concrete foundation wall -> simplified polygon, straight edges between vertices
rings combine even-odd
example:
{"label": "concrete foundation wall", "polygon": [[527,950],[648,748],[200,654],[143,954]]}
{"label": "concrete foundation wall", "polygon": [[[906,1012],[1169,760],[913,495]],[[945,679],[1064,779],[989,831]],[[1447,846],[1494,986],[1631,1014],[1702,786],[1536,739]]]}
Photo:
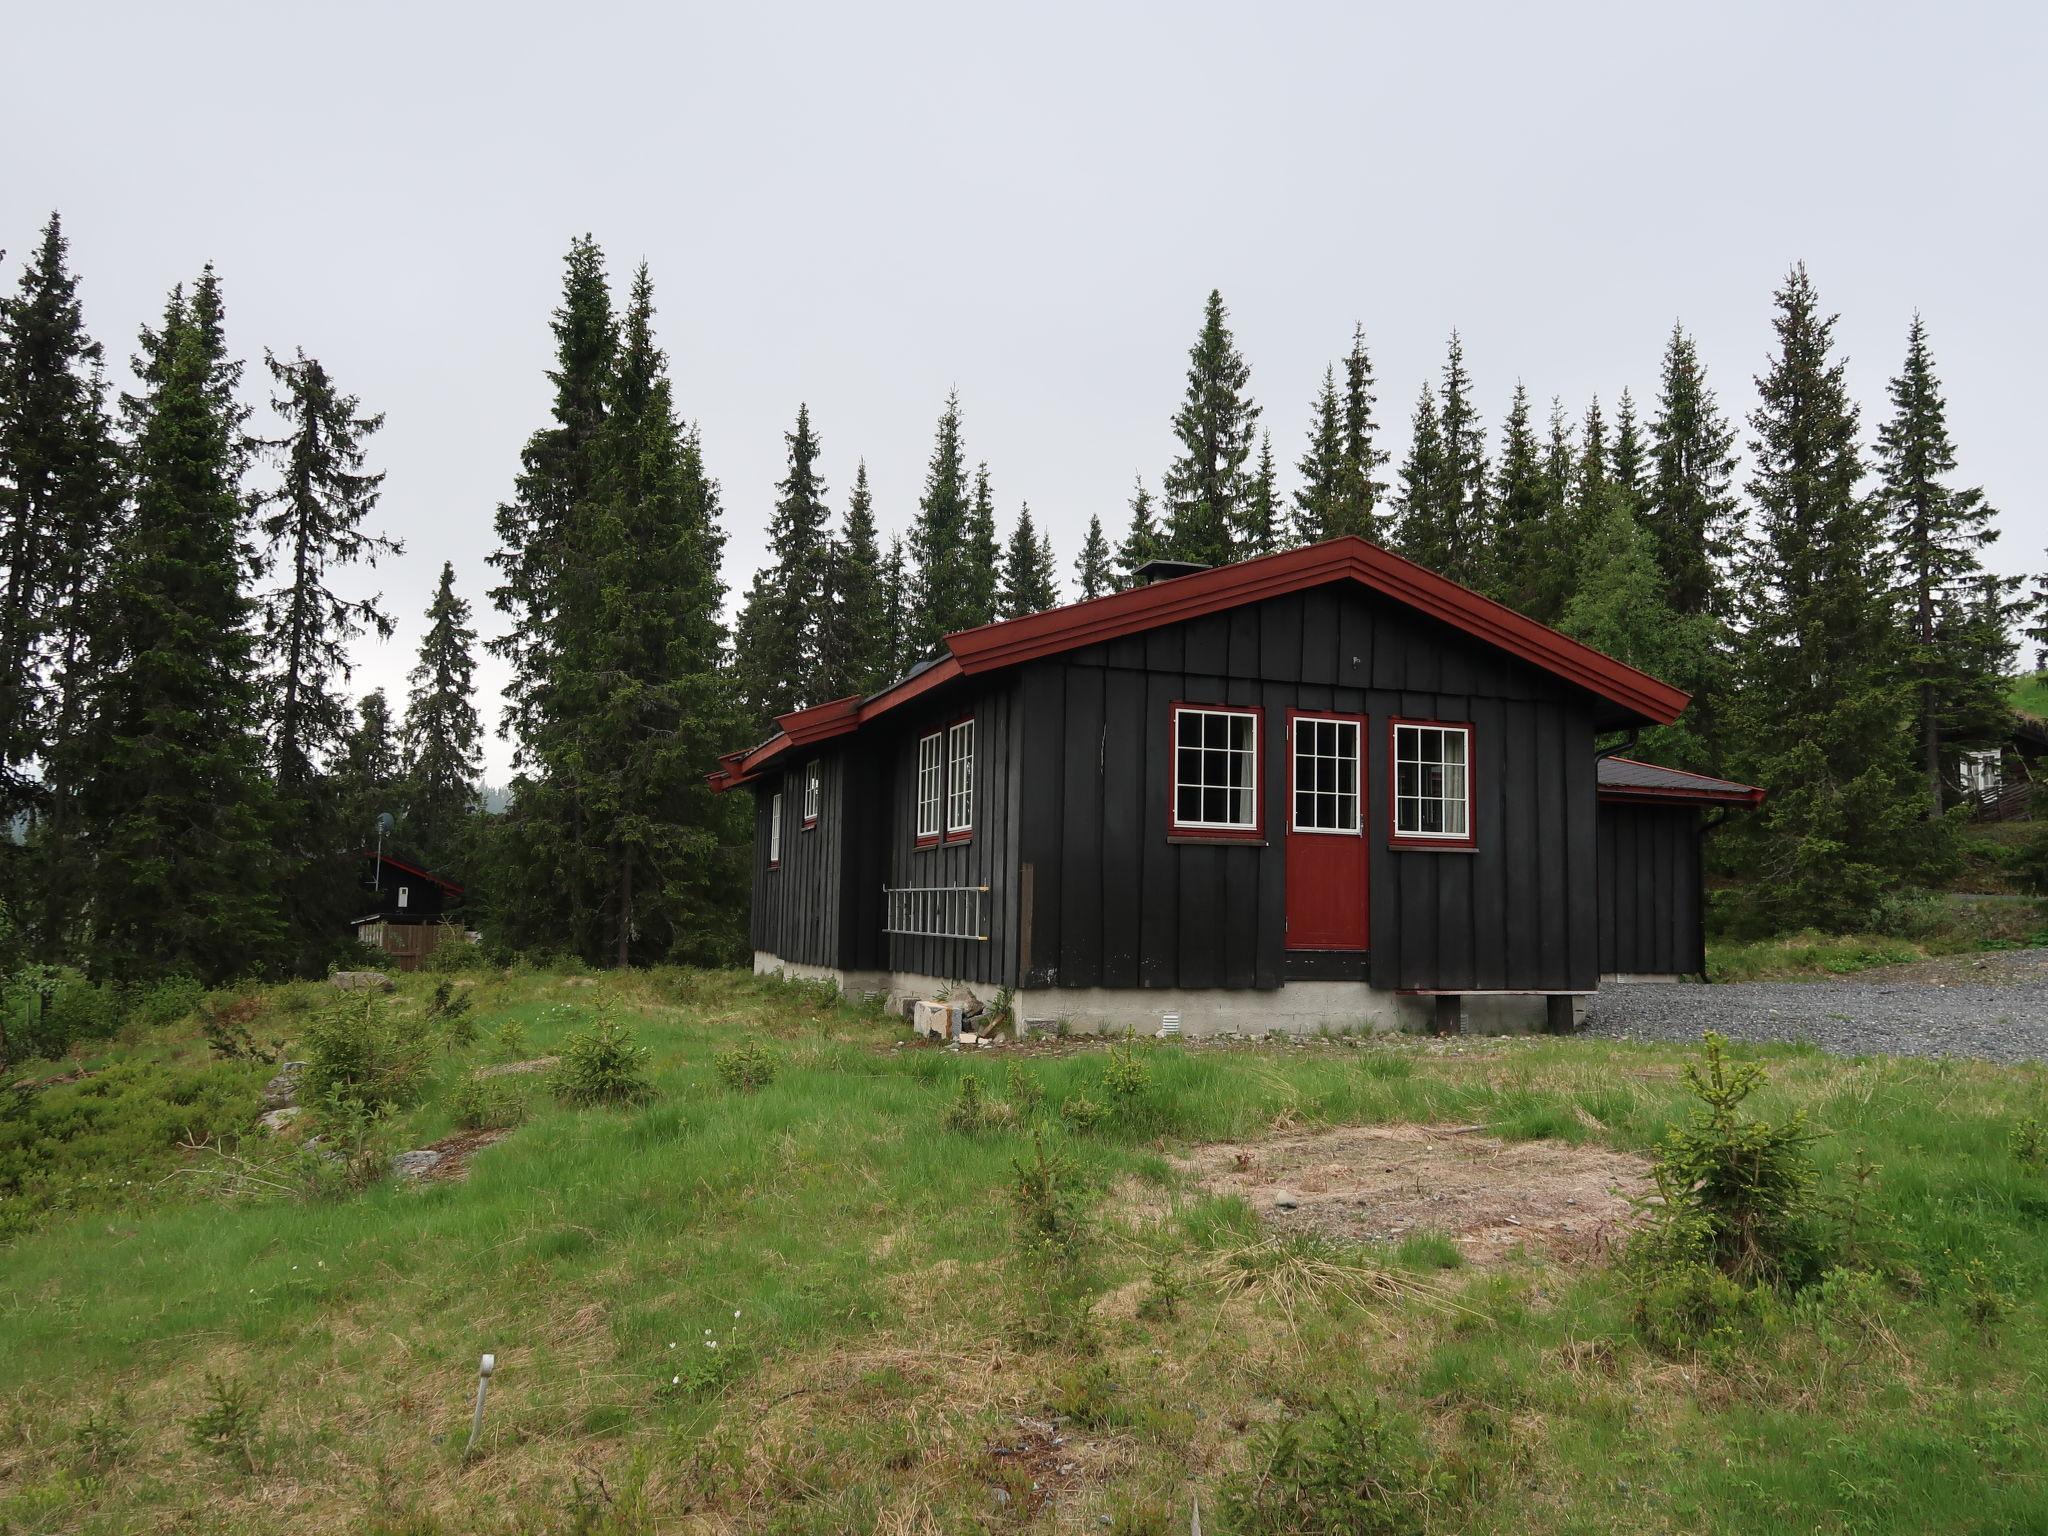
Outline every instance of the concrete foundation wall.
{"label": "concrete foundation wall", "polygon": [[[1223,1035],[1312,1034],[1403,1030],[1426,1032],[1435,1027],[1435,998],[1379,991],[1359,981],[1295,981],[1275,990],[1133,988],[1043,988],[1015,994],[1011,1005],[1024,1033],[1157,1034],[1165,1014],[1178,1014],[1180,1033],[1193,1038]],[[832,968],[784,961],[765,951],[754,952],[754,973],[832,983],[848,996],[883,996],[890,1011],[902,1011],[911,1000],[936,998],[962,986],[985,1004],[994,1003],[997,987],[905,972],[842,972]],[[1543,996],[1472,994],[1463,999],[1463,1029],[1476,1034],[1534,1032],[1547,1027],[1547,999]],[[1585,998],[1574,999],[1573,1025],[1584,1016]]]}

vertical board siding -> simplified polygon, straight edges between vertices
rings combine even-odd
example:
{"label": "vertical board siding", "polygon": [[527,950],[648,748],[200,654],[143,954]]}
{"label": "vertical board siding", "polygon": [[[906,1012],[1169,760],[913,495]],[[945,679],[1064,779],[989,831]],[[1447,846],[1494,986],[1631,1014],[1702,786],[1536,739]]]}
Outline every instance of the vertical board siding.
{"label": "vertical board siding", "polygon": [[[842,876],[849,834],[845,792],[847,753],[827,750],[815,758],[820,770],[820,813],[816,827],[802,829],[802,797],[807,760],[792,764],[779,779],[763,779],[755,790],[756,812],[754,906],[751,921],[752,947],[791,962],[829,966],[841,965]],[[778,869],[768,865],[770,808],[774,794],[783,794],[782,858]]]}
{"label": "vertical board siding", "polygon": [[[1283,984],[1289,709],[1364,713],[1371,983],[1385,989],[1590,989],[1597,981],[1602,942],[1591,707],[1584,695],[1456,630],[1354,587],[1330,586],[1163,628],[1024,667],[1012,700],[1017,713],[1017,861],[1032,866],[1031,952],[1023,971],[1026,986],[1271,988]],[[1264,842],[1170,842],[1167,836],[1173,702],[1260,706]],[[1457,852],[1389,849],[1388,719],[1395,716],[1472,724],[1475,848]]]}
{"label": "vertical board siding", "polygon": [[1693,975],[1704,971],[1699,813],[1688,807],[1601,803],[1597,813],[1599,970],[1602,974]]}

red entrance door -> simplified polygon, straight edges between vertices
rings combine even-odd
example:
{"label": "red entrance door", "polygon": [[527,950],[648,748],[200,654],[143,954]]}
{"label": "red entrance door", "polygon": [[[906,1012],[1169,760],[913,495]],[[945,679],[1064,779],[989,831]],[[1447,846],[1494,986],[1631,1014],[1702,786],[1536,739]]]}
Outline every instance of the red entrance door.
{"label": "red entrance door", "polygon": [[1362,828],[1363,718],[1355,715],[1290,713],[1290,790],[1286,845],[1286,948],[1300,950],[1365,950],[1368,946],[1367,848]]}

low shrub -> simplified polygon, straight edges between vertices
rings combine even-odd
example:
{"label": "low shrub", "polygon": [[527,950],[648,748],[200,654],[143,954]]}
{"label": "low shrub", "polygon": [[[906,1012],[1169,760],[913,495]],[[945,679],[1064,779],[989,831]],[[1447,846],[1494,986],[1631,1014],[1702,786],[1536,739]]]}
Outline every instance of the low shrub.
{"label": "low shrub", "polygon": [[1161,1259],[1149,1266],[1146,1289],[1138,1301],[1136,1313],[1139,1318],[1150,1321],[1169,1321],[1177,1318],[1186,1295],[1186,1285],[1169,1261]]}
{"label": "low shrub", "polygon": [[457,1124],[466,1130],[502,1129],[517,1125],[524,1120],[527,1108],[524,1094],[506,1078],[480,1078],[470,1073],[456,1087],[451,1105]]}
{"label": "low shrub", "polygon": [[591,1028],[567,1035],[560,1048],[560,1061],[553,1074],[554,1092],[565,1102],[578,1105],[628,1106],[644,1102],[653,1096],[653,1088],[647,1074],[651,1050],[638,1044],[632,1034],[608,1017],[601,1017]]}
{"label": "low shrub", "polygon": [[715,1053],[713,1060],[714,1069],[728,1088],[738,1092],[752,1092],[768,1086],[777,1075],[778,1063],[775,1055],[758,1042],[750,1040]]}
{"label": "low shrub", "polygon": [[394,1146],[388,1106],[373,1106],[353,1097],[323,1099],[317,1108],[316,1131],[295,1150],[296,1194],[309,1199],[344,1199],[382,1182],[389,1172]]}
{"label": "low shrub", "polygon": [[2031,1166],[2040,1166],[2048,1162],[2048,1128],[2038,1116],[2026,1116],[2015,1126],[2008,1139],[2008,1150],[2015,1160]]}
{"label": "low shrub", "polygon": [[1009,1125],[1015,1119],[1015,1110],[1010,1104],[989,1097],[983,1093],[977,1075],[969,1073],[962,1076],[959,1097],[944,1111],[942,1122],[946,1129],[972,1134]]}
{"label": "low shrub", "polygon": [[1086,1242],[1085,1189],[1075,1163],[1057,1150],[1048,1153],[1042,1133],[1034,1130],[1032,1154],[1028,1160],[1012,1160],[1013,1175],[1010,1191],[1019,1246],[1028,1261],[1049,1268],[1062,1268],[1078,1257]]}
{"label": "low shrub", "polygon": [[254,1388],[245,1383],[209,1372],[206,1376],[206,1404],[188,1423],[188,1435],[192,1444],[200,1450],[240,1465],[245,1470],[254,1471],[261,1417],[261,1401]]}
{"label": "low shrub", "polygon": [[420,1093],[429,1057],[429,1042],[390,1013],[376,994],[364,992],[316,1016],[303,1031],[300,1043],[306,1062],[303,1079],[305,1095],[316,1104],[336,1104],[351,1100],[373,1113],[413,1103]]}
{"label": "low shrub", "polygon": [[263,1014],[264,1006],[261,997],[245,994],[223,996],[209,993],[201,1002],[199,1012],[202,1033],[214,1055],[225,1060],[254,1062],[270,1066],[283,1058],[285,1041],[281,1037],[273,1036],[258,1041],[250,1026]]}
{"label": "low shrub", "polygon": [[493,1033],[493,1049],[498,1056],[507,1060],[523,1059],[528,1049],[528,1037],[524,1026],[517,1018],[506,1018]]}
{"label": "low shrub", "polygon": [[431,974],[444,975],[483,971],[495,968],[496,962],[482,944],[470,942],[459,925],[447,924],[438,944],[423,960],[420,969]]}
{"label": "low shrub", "polygon": [[125,1011],[128,1019],[149,1028],[165,1028],[181,1021],[196,1010],[205,994],[205,990],[196,979],[184,974],[175,974],[129,993]]}
{"label": "low shrub", "polygon": [[1062,1102],[1059,1111],[1061,1118],[1076,1131],[1087,1132],[1095,1128],[1107,1118],[1109,1111],[1100,1104],[1084,1095],[1076,1095]]}
{"label": "low shrub", "polygon": [[100,1474],[127,1458],[133,1447],[134,1439],[133,1412],[126,1394],[116,1391],[106,1403],[93,1405],[72,1429],[73,1458],[76,1470],[82,1475]]}
{"label": "low shrub", "polygon": [[1290,1417],[1253,1435],[1249,1467],[1225,1480],[1219,1494],[1229,1528],[1243,1536],[1405,1536],[1431,1528],[1433,1512],[1450,1501],[1454,1482],[1426,1453],[1413,1433],[1388,1418],[1379,1404],[1333,1397],[1311,1414]]}
{"label": "low shrub", "polygon": [[1112,1106],[1120,1112],[1125,1111],[1150,1088],[1152,1079],[1149,1067],[1137,1057],[1133,1039],[1128,1035],[1124,1043],[1110,1048],[1102,1079],[1103,1087]]}
{"label": "low shrub", "polygon": [[1043,1085],[1034,1074],[1017,1062],[1012,1062],[1007,1066],[1005,1096],[1020,1117],[1029,1118],[1036,1115],[1043,1107],[1046,1095]]}

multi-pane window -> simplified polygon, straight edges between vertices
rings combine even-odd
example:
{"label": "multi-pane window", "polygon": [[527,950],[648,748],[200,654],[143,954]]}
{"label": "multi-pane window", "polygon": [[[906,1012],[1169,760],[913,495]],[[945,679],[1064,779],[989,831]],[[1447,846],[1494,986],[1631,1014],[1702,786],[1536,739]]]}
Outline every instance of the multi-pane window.
{"label": "multi-pane window", "polygon": [[819,763],[813,762],[806,766],[803,799],[803,826],[807,829],[814,827],[818,821],[821,795],[821,771]]}
{"label": "multi-pane window", "polygon": [[975,755],[975,721],[970,718],[951,725],[947,733],[947,777],[945,829],[948,837],[969,833],[972,829]]}
{"label": "multi-pane window", "polygon": [[1393,734],[1394,803],[1394,835],[1399,838],[1452,841],[1471,840],[1469,726],[1395,723]]}
{"label": "multi-pane window", "polygon": [[943,753],[944,743],[943,732],[932,732],[918,741],[916,779],[916,837],[920,842],[939,839],[941,831],[943,809],[942,794],[944,763]]}
{"label": "multi-pane window", "polygon": [[1257,711],[1178,706],[1173,711],[1173,773],[1172,830],[1198,833],[1255,832],[1259,829],[1257,784],[1258,718]]}
{"label": "multi-pane window", "polygon": [[1360,832],[1360,725],[1358,721],[1303,716],[1293,721],[1293,826],[1296,831],[1356,834]]}
{"label": "multi-pane window", "polygon": [[769,845],[769,866],[774,867],[780,864],[782,836],[783,795],[777,792],[770,799]]}

